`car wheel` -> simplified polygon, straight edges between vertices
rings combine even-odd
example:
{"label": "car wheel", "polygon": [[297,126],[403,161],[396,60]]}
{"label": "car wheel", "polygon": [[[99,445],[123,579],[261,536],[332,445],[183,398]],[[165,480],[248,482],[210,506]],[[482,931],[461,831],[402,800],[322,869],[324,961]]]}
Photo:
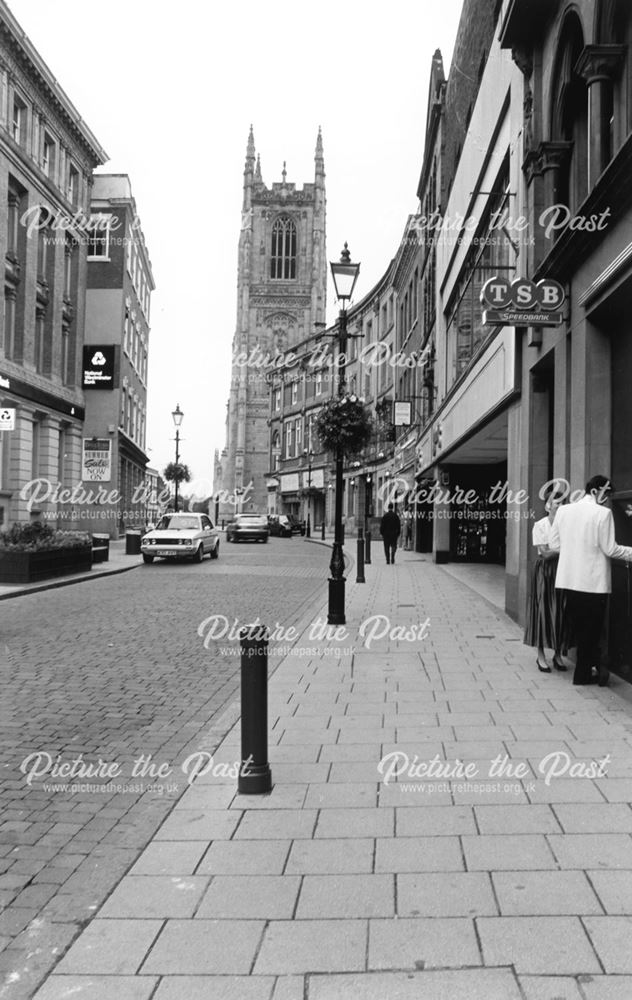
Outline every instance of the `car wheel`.
{"label": "car wheel", "polygon": [[212,550],[211,548],[210,557],[212,559],[218,559],[219,555],[219,540],[216,545]]}
{"label": "car wheel", "polygon": [[269,542],[268,541],[268,537],[265,537],[262,541],[265,543]]}
{"label": "car wheel", "polygon": [[194,556],[194,561],[198,563],[202,563],[204,558],[204,553],[203,546],[204,545],[200,544]]}
{"label": "car wheel", "polygon": [[145,564],[149,564],[153,563],[154,559],[154,556],[147,554],[143,554],[143,560]]}

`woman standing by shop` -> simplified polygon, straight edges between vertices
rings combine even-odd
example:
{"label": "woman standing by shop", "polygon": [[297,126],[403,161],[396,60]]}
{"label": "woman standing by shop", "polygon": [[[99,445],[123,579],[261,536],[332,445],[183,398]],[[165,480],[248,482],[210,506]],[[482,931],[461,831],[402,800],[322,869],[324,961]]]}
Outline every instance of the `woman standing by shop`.
{"label": "woman standing by shop", "polygon": [[533,571],[524,643],[537,648],[537,667],[542,672],[551,673],[545,655],[544,648],[553,650],[553,666],[560,671],[566,671],[567,667],[562,660],[562,651],[566,651],[570,644],[562,592],[555,589],[555,580],[559,553],[549,547],[551,528],[558,508],[563,501],[563,496],[551,490],[545,503],[546,515],[533,525],[532,541],[538,552]]}

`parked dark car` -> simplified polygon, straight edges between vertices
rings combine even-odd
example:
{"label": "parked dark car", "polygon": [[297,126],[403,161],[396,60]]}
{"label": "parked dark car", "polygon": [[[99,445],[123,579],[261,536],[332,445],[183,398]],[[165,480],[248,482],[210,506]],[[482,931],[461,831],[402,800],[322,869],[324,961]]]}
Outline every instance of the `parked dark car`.
{"label": "parked dark car", "polygon": [[237,514],[227,526],[226,531],[226,538],[227,542],[251,541],[261,541],[265,543],[268,541],[269,530],[266,516],[258,514]]}
{"label": "parked dark car", "polygon": [[270,535],[278,537],[291,537],[293,533],[291,522],[289,520],[287,515],[280,514],[282,515],[268,515],[268,526]]}

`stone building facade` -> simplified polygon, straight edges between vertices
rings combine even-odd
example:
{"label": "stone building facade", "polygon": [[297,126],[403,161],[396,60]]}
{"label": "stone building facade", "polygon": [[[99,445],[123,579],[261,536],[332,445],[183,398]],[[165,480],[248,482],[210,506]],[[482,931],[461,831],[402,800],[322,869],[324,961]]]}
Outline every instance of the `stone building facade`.
{"label": "stone building facade", "polygon": [[[326,203],[323,146],[320,130],[316,142],[314,180],[299,189],[288,180],[284,163],[281,180],[268,187],[264,183],[251,127],[248,140],[244,174],[241,230],[239,240],[237,294],[237,320],[234,338],[230,395],[227,408],[225,447],[215,465],[214,493],[225,496],[242,495],[244,511],[266,512],[267,506],[266,476],[269,469],[269,438],[270,392],[266,361],[277,355],[285,355],[325,323],[326,295]],[[219,506],[219,515],[230,516],[236,507],[224,499]]]}
{"label": "stone building facade", "polygon": [[4,262],[4,305],[0,315],[0,409],[15,411],[13,429],[0,431],[0,526],[40,518],[60,527],[72,527],[72,505],[65,502],[81,479],[82,431],[84,404],[80,375],[84,325],[87,239],[92,171],[108,158],[7,7],[0,2],[0,257]]}

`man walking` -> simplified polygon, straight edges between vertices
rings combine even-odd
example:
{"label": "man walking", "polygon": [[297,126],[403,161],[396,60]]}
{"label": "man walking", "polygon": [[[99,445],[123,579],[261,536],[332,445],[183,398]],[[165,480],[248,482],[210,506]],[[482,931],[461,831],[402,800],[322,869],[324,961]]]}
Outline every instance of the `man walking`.
{"label": "man walking", "polygon": [[617,558],[632,562],[632,547],[618,545],[615,540],[613,514],[604,506],[614,488],[608,477],[598,475],[591,478],[586,485],[585,496],[575,503],[559,507],[551,529],[549,545],[560,552],[555,584],[556,588],[566,590],[566,605],[577,642],[577,660],[573,681],[575,685],[592,684],[591,669],[596,665],[599,669],[598,683],[601,687],[607,685],[609,673],[599,662],[599,642],[604,620],[607,596],[611,590],[611,572],[609,558]]}
{"label": "man walking", "polygon": [[383,538],[384,547],[387,564],[394,564],[398,538],[401,532],[401,524],[400,519],[394,511],[394,503],[388,504],[388,511],[383,516],[380,523],[380,533]]}

